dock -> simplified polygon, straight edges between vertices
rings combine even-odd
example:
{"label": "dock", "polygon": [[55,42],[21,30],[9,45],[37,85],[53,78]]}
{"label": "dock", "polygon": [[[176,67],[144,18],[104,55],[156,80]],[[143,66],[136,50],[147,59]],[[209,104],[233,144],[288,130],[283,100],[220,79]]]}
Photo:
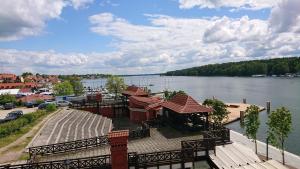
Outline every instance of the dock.
{"label": "dock", "polygon": [[[228,118],[224,123],[224,124],[228,124],[234,122],[238,120],[240,120],[241,116],[240,118],[241,112],[245,112],[247,108],[251,106],[253,104],[241,103],[226,103],[227,107],[227,109],[230,113],[229,112]],[[265,110],[265,107],[259,106],[258,105],[260,112],[261,112]]]}

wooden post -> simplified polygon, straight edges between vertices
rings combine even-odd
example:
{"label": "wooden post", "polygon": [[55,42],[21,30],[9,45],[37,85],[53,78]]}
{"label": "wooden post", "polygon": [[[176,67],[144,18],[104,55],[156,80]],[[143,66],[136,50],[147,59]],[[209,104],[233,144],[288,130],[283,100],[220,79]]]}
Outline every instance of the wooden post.
{"label": "wooden post", "polygon": [[246,104],[247,103],[246,98],[243,98],[243,103]]}
{"label": "wooden post", "polygon": [[270,108],[271,104],[269,100],[267,103],[266,101],[267,112],[269,115],[270,111]]}
{"label": "wooden post", "polygon": [[244,118],[245,112],[244,111],[240,111],[240,122],[243,123],[244,123]]}

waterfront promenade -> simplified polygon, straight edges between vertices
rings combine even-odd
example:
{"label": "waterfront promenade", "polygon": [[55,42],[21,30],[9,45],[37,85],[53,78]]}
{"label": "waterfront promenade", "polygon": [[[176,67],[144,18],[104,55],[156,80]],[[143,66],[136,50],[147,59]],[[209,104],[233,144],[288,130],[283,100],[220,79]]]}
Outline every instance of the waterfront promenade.
{"label": "waterfront promenade", "polygon": [[[250,140],[245,136],[237,132],[231,130],[230,133],[230,138],[232,142],[235,142],[245,146],[255,151],[255,146],[254,142]],[[285,151],[285,159],[286,165],[288,165],[295,168],[300,168],[300,157],[294,154]],[[282,162],[282,160],[281,151],[273,146],[269,145],[269,158],[272,159]],[[259,141],[257,141],[258,154],[265,156],[266,156],[266,143]]]}

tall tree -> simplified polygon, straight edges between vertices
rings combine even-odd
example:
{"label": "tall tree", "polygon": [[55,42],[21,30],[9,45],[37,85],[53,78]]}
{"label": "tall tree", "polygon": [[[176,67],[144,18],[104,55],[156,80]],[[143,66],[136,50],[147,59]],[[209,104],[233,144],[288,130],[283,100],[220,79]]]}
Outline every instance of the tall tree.
{"label": "tall tree", "polygon": [[179,93],[182,94],[187,94],[185,92],[181,90],[177,91],[173,91],[173,92],[165,90],[164,92],[164,96],[166,100],[168,100],[172,99],[175,95]]}
{"label": "tall tree", "polygon": [[229,111],[228,113],[227,108],[227,107],[225,103],[217,99],[206,99],[203,103],[203,105],[209,106],[213,108],[214,110],[212,114],[211,113],[211,117],[214,123],[218,126],[223,126],[224,120],[228,118]]}
{"label": "tall tree", "polygon": [[60,96],[65,96],[74,94],[74,92],[72,84],[71,85],[70,81],[63,81],[65,82],[57,83],[54,87],[54,91],[55,95]]}
{"label": "tall tree", "polygon": [[124,82],[124,79],[120,77],[116,76],[109,76],[107,79],[106,86],[107,90],[111,93],[114,93],[115,95],[115,100],[119,94],[126,88],[126,86]]}
{"label": "tall tree", "polygon": [[259,128],[260,124],[259,115],[259,107],[254,105],[252,105],[246,109],[245,113],[244,126],[246,133],[247,136],[255,141],[255,151],[257,155],[257,132]]}
{"label": "tall tree", "polygon": [[284,144],[285,140],[288,136],[292,129],[292,121],[291,112],[287,109],[285,107],[281,107],[272,112],[269,116],[269,118],[267,124],[269,128],[268,129],[268,137],[272,144],[281,150],[282,154],[282,163],[285,164],[284,151]]}

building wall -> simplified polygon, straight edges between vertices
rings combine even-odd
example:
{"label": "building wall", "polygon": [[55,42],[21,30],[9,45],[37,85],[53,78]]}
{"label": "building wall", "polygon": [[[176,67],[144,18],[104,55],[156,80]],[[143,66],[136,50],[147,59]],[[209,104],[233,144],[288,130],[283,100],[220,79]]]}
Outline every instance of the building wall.
{"label": "building wall", "polygon": [[146,112],[136,111],[130,110],[130,121],[138,123],[140,123],[147,120]]}

